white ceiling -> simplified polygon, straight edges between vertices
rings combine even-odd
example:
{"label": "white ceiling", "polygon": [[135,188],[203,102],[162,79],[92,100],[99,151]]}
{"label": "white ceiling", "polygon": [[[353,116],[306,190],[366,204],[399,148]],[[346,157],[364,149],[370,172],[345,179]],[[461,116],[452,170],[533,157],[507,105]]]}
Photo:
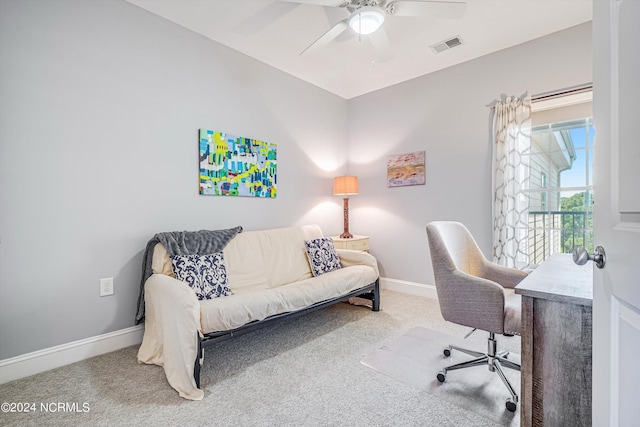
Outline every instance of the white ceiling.
{"label": "white ceiling", "polygon": [[[302,51],[336,23],[349,15],[346,9],[268,0],[126,0],[136,5],[236,50],[342,97],[348,99],[457,64],[573,26],[592,20],[592,0],[466,0],[467,6],[463,18],[455,19],[388,16],[384,24],[395,56],[393,60],[382,63],[376,62],[373,49],[367,36],[357,37],[348,30],[320,51],[300,56]],[[456,36],[462,40],[462,45],[438,54],[431,51],[430,46]]]}

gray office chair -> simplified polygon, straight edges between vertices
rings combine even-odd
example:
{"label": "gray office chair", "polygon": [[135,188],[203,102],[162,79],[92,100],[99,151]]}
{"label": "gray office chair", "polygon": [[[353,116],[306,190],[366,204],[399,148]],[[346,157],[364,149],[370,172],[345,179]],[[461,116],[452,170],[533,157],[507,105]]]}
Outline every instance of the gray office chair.
{"label": "gray office chair", "polygon": [[444,383],[448,371],[487,364],[490,371],[497,373],[511,394],[511,399],[507,400],[506,408],[513,413],[517,408],[518,396],[503,372],[503,367],[520,371],[520,365],[507,359],[508,352],[498,352],[494,334],[519,335],[521,314],[520,296],[515,294],[513,289],[527,274],[519,270],[503,267],[488,261],[481,252],[467,228],[459,222],[438,221],[427,224],[427,232],[437,292],[441,313],[445,320],[462,325],[489,332],[488,345],[486,353],[466,349],[451,345],[444,350],[444,354],[448,357],[453,349],[475,357],[475,359],[449,366],[437,374],[437,379]]}

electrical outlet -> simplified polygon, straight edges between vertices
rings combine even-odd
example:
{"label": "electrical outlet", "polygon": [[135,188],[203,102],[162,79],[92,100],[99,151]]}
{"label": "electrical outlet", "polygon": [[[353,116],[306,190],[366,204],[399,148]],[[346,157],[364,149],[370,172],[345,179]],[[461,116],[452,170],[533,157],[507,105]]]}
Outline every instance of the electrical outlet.
{"label": "electrical outlet", "polygon": [[100,279],[100,296],[106,296],[113,295],[114,293],[114,284],[112,276],[111,278],[106,278]]}

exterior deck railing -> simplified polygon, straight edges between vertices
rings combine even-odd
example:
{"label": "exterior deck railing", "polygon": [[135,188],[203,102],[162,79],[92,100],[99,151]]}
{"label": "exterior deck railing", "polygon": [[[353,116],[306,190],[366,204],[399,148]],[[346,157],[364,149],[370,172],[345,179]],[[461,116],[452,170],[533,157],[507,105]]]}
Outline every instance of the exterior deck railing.
{"label": "exterior deck railing", "polygon": [[586,247],[590,252],[592,248],[592,211],[529,211],[529,236],[528,240],[530,263],[539,264],[552,254],[557,253],[570,253],[578,246]]}

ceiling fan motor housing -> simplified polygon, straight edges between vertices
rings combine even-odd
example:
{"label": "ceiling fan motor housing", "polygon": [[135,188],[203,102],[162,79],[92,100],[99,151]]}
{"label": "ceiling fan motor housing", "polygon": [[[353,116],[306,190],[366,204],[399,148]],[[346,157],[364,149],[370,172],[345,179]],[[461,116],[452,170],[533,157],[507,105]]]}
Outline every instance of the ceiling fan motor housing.
{"label": "ceiling fan motor housing", "polygon": [[374,32],[380,28],[384,22],[385,18],[385,14],[384,10],[377,7],[365,6],[354,11],[348,19],[349,27],[358,34],[366,35]]}

